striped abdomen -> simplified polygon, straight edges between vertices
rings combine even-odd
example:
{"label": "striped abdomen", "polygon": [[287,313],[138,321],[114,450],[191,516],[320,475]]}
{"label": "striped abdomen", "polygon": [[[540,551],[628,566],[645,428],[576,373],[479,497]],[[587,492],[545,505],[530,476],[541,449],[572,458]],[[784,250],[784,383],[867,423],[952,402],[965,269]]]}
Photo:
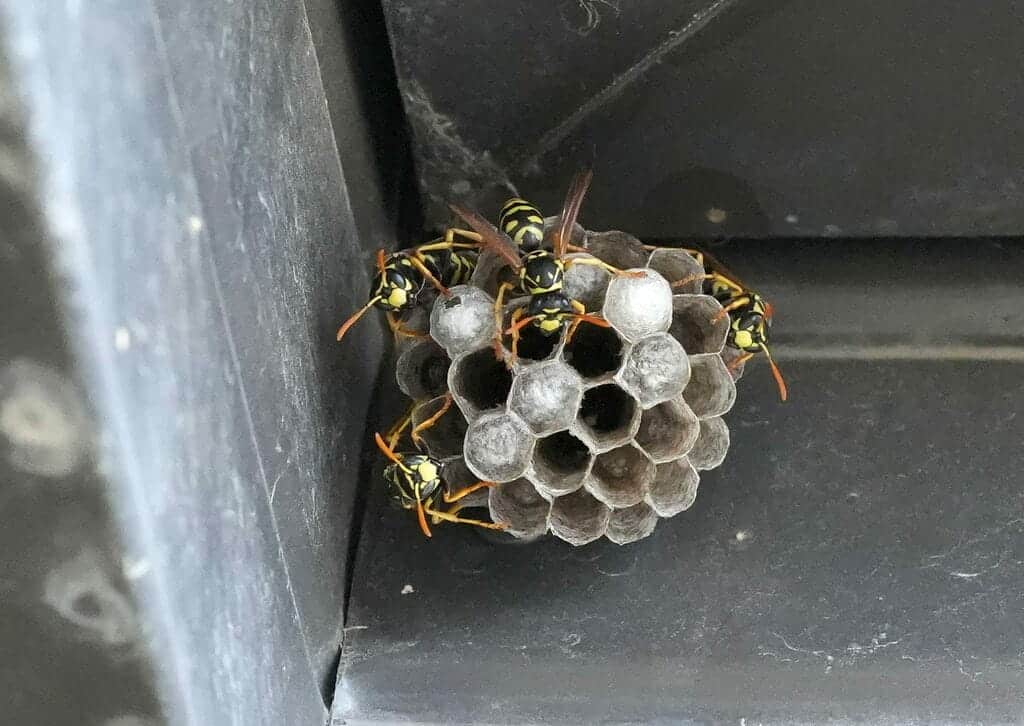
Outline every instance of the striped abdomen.
{"label": "striped abdomen", "polygon": [[476,266],[477,260],[476,252],[456,251],[450,252],[450,265],[448,275],[444,284],[449,287],[468,283]]}
{"label": "striped abdomen", "polygon": [[529,252],[540,248],[543,240],[543,218],[539,210],[527,201],[517,198],[512,198],[503,205],[499,214],[498,225],[516,244],[522,252]]}
{"label": "striped abdomen", "polygon": [[421,254],[425,265],[443,286],[449,287],[468,283],[471,276],[476,266],[477,256],[474,251],[450,250],[432,250]]}

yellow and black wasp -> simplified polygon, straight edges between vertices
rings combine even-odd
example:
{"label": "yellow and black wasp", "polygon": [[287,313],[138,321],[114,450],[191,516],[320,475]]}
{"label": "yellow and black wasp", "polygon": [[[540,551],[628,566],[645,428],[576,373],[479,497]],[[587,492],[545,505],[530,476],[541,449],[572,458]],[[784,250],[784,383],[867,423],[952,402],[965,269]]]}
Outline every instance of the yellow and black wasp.
{"label": "yellow and black wasp", "polygon": [[[587,264],[599,266],[616,275],[632,275],[593,257],[564,258],[571,247],[571,237],[583,200],[592,178],[590,170],[577,173],[571,183],[562,212],[553,233],[550,252],[539,245],[534,249],[519,248],[509,234],[496,228],[480,215],[457,205],[451,205],[452,210],[478,234],[480,249],[495,251],[517,275],[517,282],[503,282],[498,289],[495,305],[496,330],[495,351],[499,358],[503,357],[502,339],[503,301],[507,293],[517,288],[530,297],[527,305],[514,310],[508,333],[512,335],[512,361],[516,360],[519,332],[530,324],[547,337],[558,333],[571,321],[567,336],[570,340],[577,326],[584,322],[603,327],[610,326],[603,318],[588,314],[583,304],[568,297],[562,289],[565,269],[575,264]],[[533,206],[514,199],[504,205],[499,222],[519,239],[533,244],[543,228],[539,213]],[[512,218],[512,214],[521,212],[526,216],[522,219]]]}
{"label": "yellow and black wasp", "polygon": [[[481,481],[454,492],[450,492],[443,476],[443,463],[419,451],[398,453],[395,448],[411,422],[411,411],[390,430],[386,441],[379,433],[375,433],[375,443],[391,463],[384,469],[383,475],[388,487],[388,496],[393,504],[405,510],[415,510],[420,528],[427,538],[433,537],[427,518],[434,526],[443,521],[473,525],[489,529],[503,530],[505,525],[457,516],[461,508],[460,501],[470,494],[483,488],[494,486],[493,482]],[[450,393],[445,403],[439,411],[413,429],[411,437],[418,447],[418,433],[434,424],[451,406]],[[441,509],[442,504],[452,506]]]}
{"label": "yellow and black wasp", "polygon": [[[444,238],[386,255],[383,249],[377,251],[376,263],[378,274],[377,285],[369,301],[342,324],[337,333],[337,340],[341,341],[350,328],[373,306],[385,310],[389,326],[394,334],[417,337],[421,334],[405,329],[397,316],[420,304],[423,291],[429,284],[445,297],[450,296],[449,287],[468,282],[476,265],[476,235],[465,230],[449,229]],[[457,236],[471,241],[465,242],[456,241]]]}
{"label": "yellow and black wasp", "polygon": [[741,365],[758,353],[764,353],[776,382],[781,400],[787,401],[788,390],[780,370],[771,355],[767,345],[774,309],[762,296],[741,282],[716,259],[705,251],[696,249],[684,249],[704,268],[704,274],[697,276],[691,276],[672,283],[672,287],[678,287],[698,279],[704,279],[704,293],[712,296],[722,304],[722,310],[716,316],[716,320],[727,314],[731,319],[727,340],[728,345],[741,351],[741,355],[731,361],[729,365],[731,370]]}
{"label": "yellow and black wasp", "polygon": [[506,234],[517,246],[523,252],[531,252],[542,247],[544,239],[544,219],[539,209],[524,199],[514,197],[505,202],[499,212],[498,221],[498,228]]}

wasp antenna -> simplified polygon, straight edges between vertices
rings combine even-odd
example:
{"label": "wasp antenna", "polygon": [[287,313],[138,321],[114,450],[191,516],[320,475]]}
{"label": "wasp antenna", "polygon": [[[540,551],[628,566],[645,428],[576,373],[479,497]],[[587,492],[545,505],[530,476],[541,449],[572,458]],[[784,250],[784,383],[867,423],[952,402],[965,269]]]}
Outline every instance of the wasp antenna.
{"label": "wasp antenna", "polygon": [[780,370],[774,361],[768,349],[763,344],[761,346],[765,353],[773,375],[777,384],[781,401],[785,402],[788,397],[788,390]]}
{"label": "wasp antenna", "polygon": [[375,441],[378,447],[381,451],[389,460],[398,465],[404,467],[401,461],[387,444],[379,432],[375,434]]}
{"label": "wasp antenna", "polygon": [[376,303],[382,298],[378,295],[372,298],[360,309],[349,318],[338,330],[336,336],[336,340],[340,342],[351,327]]}
{"label": "wasp antenna", "polygon": [[423,533],[427,538],[431,538],[432,534],[427,523],[423,506],[420,494],[420,489],[418,484],[415,489],[417,506],[417,515],[420,527]]}
{"label": "wasp antenna", "polygon": [[386,274],[385,267],[385,250],[382,248],[377,251],[376,259],[377,267],[382,276]]}

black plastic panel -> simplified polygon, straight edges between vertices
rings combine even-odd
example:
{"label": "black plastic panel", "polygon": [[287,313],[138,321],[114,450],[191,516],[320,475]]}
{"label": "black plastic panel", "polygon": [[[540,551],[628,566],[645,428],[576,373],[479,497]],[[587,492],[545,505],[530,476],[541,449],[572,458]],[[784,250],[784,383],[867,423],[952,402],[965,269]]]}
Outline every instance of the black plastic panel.
{"label": "black plastic panel", "polygon": [[1016,243],[883,243],[853,246],[840,241],[814,244],[734,244],[715,250],[777,303],[775,352],[790,384],[791,401],[780,404],[764,362],[749,365],[729,421],[733,445],[721,469],[704,473],[694,508],[660,524],[651,538],[623,548],[605,541],[576,550],[555,540],[520,546],[495,546],[467,528],[439,527],[432,542],[424,539],[407,513],[384,508],[379,483],[364,528],[334,711],[334,723],[663,723],[974,722],[1014,722],[1024,707],[1022,594],[1024,509],[1016,451],[1024,431],[1017,412],[1024,392],[1024,352],[1017,315],[1024,251]]}
{"label": "black plastic panel", "polygon": [[[378,320],[367,320],[340,348],[333,338],[340,320],[368,294],[369,246],[391,236],[380,214],[357,227],[338,153],[307,16],[301,3],[114,2],[88,6],[61,2],[5,3],[42,175],[43,213],[70,290],[65,300],[87,390],[99,413],[102,465],[113,481],[112,497],[125,539],[170,716],[177,724],[318,724],[328,718],[320,684],[333,681],[333,663],[340,645],[351,519],[365,420],[383,344]],[[362,209],[375,208],[382,196],[373,178],[355,174],[351,183]]]}
{"label": "black plastic panel", "polygon": [[468,197],[488,207],[500,203],[499,192],[475,198],[488,184],[512,183],[552,214],[560,205],[565,186],[576,166],[594,164],[596,184],[583,216],[596,228],[622,228],[647,236],[893,236],[1018,234],[1024,231],[1024,178],[1016,161],[1024,151],[1016,120],[1024,110],[1017,49],[1022,20],[1015,0],[966,3],[949,0],[872,0],[855,4],[812,0],[688,0],[684,2],[577,0],[527,3],[498,8],[484,0],[448,4],[425,0],[385,1],[404,99],[415,137],[417,161],[430,223],[446,219],[445,199]]}

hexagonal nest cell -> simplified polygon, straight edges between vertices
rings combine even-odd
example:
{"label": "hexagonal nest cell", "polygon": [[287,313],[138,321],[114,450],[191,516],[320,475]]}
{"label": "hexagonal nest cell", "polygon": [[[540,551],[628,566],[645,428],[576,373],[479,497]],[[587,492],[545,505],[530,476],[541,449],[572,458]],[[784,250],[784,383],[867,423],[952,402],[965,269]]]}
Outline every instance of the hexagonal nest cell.
{"label": "hexagonal nest cell", "polygon": [[593,325],[583,324],[578,327],[574,336],[564,347],[563,357],[584,379],[599,379],[612,374],[622,366],[624,344],[614,330]]}
{"label": "hexagonal nest cell", "polygon": [[657,333],[640,341],[630,350],[619,378],[625,386],[640,402],[643,407],[647,408],[676,397],[683,391],[691,377],[691,366],[685,350],[676,340],[666,333]]}
{"label": "hexagonal nest cell", "polygon": [[608,231],[597,233],[589,232],[586,242],[586,247],[589,253],[610,265],[621,270],[642,267],[647,263],[649,253],[638,239],[626,233],[618,231]]}
{"label": "hexagonal nest cell", "polygon": [[696,442],[700,432],[700,425],[698,419],[683,399],[679,397],[662,403],[643,412],[639,429],[636,435],[636,442],[656,464],[660,464],[677,459],[687,454]]}
{"label": "hexagonal nest cell", "polygon": [[635,435],[639,422],[640,411],[636,402],[626,391],[614,384],[604,384],[585,391],[573,431],[595,452],[605,451],[628,442]]}
{"label": "hexagonal nest cell", "polygon": [[680,343],[689,354],[722,353],[730,324],[728,316],[718,317],[722,310],[721,304],[711,296],[700,294],[685,294],[673,296],[673,317],[669,334]]}
{"label": "hexagonal nest cell", "polygon": [[648,267],[656,271],[666,279],[672,286],[674,293],[699,293],[703,290],[704,282],[703,278],[704,270],[694,257],[683,249],[659,248],[651,252],[647,263]]}
{"label": "hexagonal nest cell", "polygon": [[533,459],[530,478],[542,494],[551,498],[571,493],[580,487],[591,466],[592,457],[586,445],[568,432],[564,431],[540,439],[537,443]]}
{"label": "hexagonal nest cell", "polygon": [[586,491],[581,489],[571,494],[555,499],[552,505],[549,516],[549,527],[554,534],[565,541],[577,546],[589,543],[604,535],[611,515],[610,509]]}
{"label": "hexagonal nest cell", "polygon": [[586,483],[587,489],[598,499],[610,507],[619,508],[631,507],[642,500],[655,473],[655,465],[640,449],[632,445],[625,445],[596,457],[590,476]]}
{"label": "hexagonal nest cell", "polygon": [[506,525],[508,533],[518,538],[531,539],[545,534],[548,528],[548,516],[551,506],[550,502],[539,495],[534,487],[527,479],[521,478],[490,489],[488,504],[493,521]]}
{"label": "hexagonal nest cell", "polygon": [[720,416],[729,411],[735,401],[736,393],[735,383],[720,354],[702,354],[690,356],[691,377],[682,395],[698,418],[702,419]]}
{"label": "hexagonal nest cell", "polygon": [[668,282],[659,274],[652,270],[634,268],[626,271],[631,274],[614,276],[608,286],[602,311],[603,316],[625,341],[634,342],[655,333],[667,331],[672,323],[672,292]]}
{"label": "hexagonal nest cell", "polygon": [[451,360],[443,348],[434,341],[428,338],[421,339],[409,339],[400,346],[396,367],[396,380],[401,391],[415,401],[437,397],[448,390],[447,376],[451,365]]}
{"label": "hexagonal nest cell", "polygon": [[[600,310],[603,305],[607,288],[611,278],[610,274],[603,268],[590,264],[573,264],[569,263],[564,275],[564,291],[567,296],[582,303],[588,311]],[[592,256],[578,253],[567,256],[569,260]]]}
{"label": "hexagonal nest cell", "polygon": [[[486,505],[493,521],[504,523],[512,537],[528,540],[549,532],[572,545],[583,545],[602,536],[622,545],[649,536],[660,518],[673,516],[693,505],[699,481],[697,471],[721,465],[729,445],[728,430],[721,418],[736,397],[733,377],[723,361],[729,322],[717,301],[702,293],[701,267],[684,249],[646,249],[637,239],[623,232],[584,233],[579,229],[573,242],[612,266],[637,274],[614,275],[597,265],[570,264],[565,275],[565,291],[593,314],[605,318],[611,327],[582,323],[567,344],[560,335],[542,336],[530,325],[523,329],[516,363],[510,363],[508,335],[499,361],[494,352],[494,297],[499,281],[513,279],[506,261],[484,252],[471,285],[452,288],[452,298],[436,298],[429,315],[433,339],[403,341],[397,366],[401,389],[420,402],[413,414],[416,424],[439,411],[446,382],[455,404],[423,437],[427,449],[461,480],[481,479],[498,483],[473,500],[474,506]],[[503,321],[507,327],[512,311],[528,300],[507,298]],[[673,290],[670,281],[689,279]]]}
{"label": "hexagonal nest cell", "polygon": [[492,410],[484,413],[470,423],[464,441],[464,459],[471,470],[482,480],[500,483],[508,482],[523,476],[529,467],[534,454],[535,440],[533,434],[520,418],[503,410]]}
{"label": "hexagonal nest cell", "polygon": [[449,383],[452,393],[462,405],[467,416],[472,417],[481,412],[504,406],[511,390],[513,377],[511,372],[503,361],[497,359],[491,348],[484,348],[458,358],[452,367],[449,377]]}
{"label": "hexagonal nest cell", "polygon": [[525,421],[538,436],[568,429],[574,420],[583,395],[583,385],[578,373],[561,362],[554,361],[547,363],[530,366],[514,377],[509,398],[509,408]]}
{"label": "hexagonal nest cell", "polygon": [[689,508],[693,503],[696,497],[699,480],[697,472],[688,459],[682,458],[675,461],[658,465],[655,477],[650,486],[645,500],[660,517],[671,517]]}
{"label": "hexagonal nest cell", "polygon": [[629,507],[613,510],[607,526],[606,535],[608,539],[620,545],[631,543],[649,536],[655,529],[658,519],[658,514],[646,503],[641,502]]}
{"label": "hexagonal nest cell", "polygon": [[[439,416],[435,422],[419,434],[428,453],[434,458],[461,457],[467,426],[465,418],[457,408],[450,406],[446,412]],[[420,425],[441,412],[447,400],[446,396],[440,396],[416,405],[412,413],[412,427]]]}
{"label": "hexagonal nest cell", "polygon": [[[517,345],[517,355],[521,362],[526,363],[531,361],[536,362],[548,360],[554,356],[561,342],[560,336],[545,334],[533,325],[528,325],[519,332],[519,341]],[[505,336],[506,349],[511,349],[510,336]]]}

